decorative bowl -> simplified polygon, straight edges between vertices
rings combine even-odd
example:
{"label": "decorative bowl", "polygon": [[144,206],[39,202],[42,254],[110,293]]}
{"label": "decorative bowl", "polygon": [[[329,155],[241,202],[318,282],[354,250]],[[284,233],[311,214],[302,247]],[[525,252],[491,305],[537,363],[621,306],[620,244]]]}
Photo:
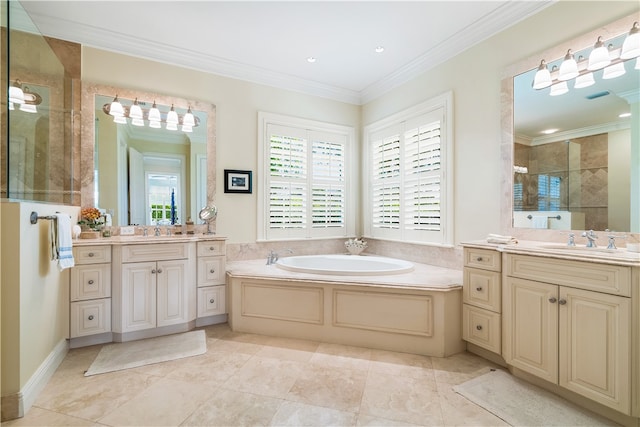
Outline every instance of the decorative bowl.
{"label": "decorative bowl", "polygon": [[349,253],[353,255],[358,255],[363,252],[366,248],[368,244],[364,241],[359,239],[349,239],[346,243],[345,241],[345,246]]}

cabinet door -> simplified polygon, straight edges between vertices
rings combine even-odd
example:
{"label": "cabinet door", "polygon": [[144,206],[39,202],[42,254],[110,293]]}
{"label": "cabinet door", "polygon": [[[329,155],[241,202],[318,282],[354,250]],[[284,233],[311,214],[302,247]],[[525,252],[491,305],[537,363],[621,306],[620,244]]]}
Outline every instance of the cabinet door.
{"label": "cabinet door", "polygon": [[[191,303],[195,308],[195,301],[189,301],[191,294],[189,284],[188,267],[189,265],[187,260],[175,260],[173,261],[163,261],[157,263],[157,325],[158,327],[188,322],[190,319],[189,313],[196,310],[188,310]],[[195,286],[191,285],[191,288],[195,290]],[[195,300],[195,294],[192,298]]]}
{"label": "cabinet door", "polygon": [[138,263],[123,264],[122,269],[122,321],[123,323],[122,332],[128,332],[153,328],[156,326],[156,262],[142,262]]}
{"label": "cabinet door", "polygon": [[554,383],[558,383],[558,286],[532,281],[508,277],[503,285],[504,297],[503,319],[504,345],[503,351],[505,359],[509,364]]}
{"label": "cabinet door", "polygon": [[626,414],[630,414],[630,377],[631,367],[630,363],[631,321],[630,298],[570,288],[560,287],[560,338],[560,385],[593,400]]}

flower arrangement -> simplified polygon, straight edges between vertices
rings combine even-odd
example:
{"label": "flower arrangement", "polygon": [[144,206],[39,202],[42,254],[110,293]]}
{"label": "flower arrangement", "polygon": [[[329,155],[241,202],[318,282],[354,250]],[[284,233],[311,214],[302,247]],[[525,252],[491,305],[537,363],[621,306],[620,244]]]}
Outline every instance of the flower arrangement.
{"label": "flower arrangement", "polygon": [[367,247],[367,243],[364,240],[356,238],[357,239],[349,239],[345,244],[346,249],[353,255],[358,255]]}
{"label": "flower arrangement", "polygon": [[77,223],[81,225],[92,230],[99,230],[103,224],[99,220],[102,216],[102,214],[97,208],[93,207],[85,207],[81,209],[80,214],[81,218]]}

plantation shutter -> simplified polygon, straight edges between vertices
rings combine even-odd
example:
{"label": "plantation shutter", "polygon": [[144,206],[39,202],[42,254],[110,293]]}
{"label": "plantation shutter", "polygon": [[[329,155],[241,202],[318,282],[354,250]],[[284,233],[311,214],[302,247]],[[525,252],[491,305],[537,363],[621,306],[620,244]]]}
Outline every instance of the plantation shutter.
{"label": "plantation shutter", "polygon": [[400,225],[401,166],[400,157],[401,136],[399,127],[395,126],[374,134],[372,142],[372,204],[372,227],[379,229],[399,229]]}
{"label": "plantation shutter", "polygon": [[335,136],[317,132],[311,132],[312,142],[312,212],[311,214],[313,228],[344,227],[346,219],[345,213],[346,199],[345,160],[345,145],[343,141],[336,140]]}

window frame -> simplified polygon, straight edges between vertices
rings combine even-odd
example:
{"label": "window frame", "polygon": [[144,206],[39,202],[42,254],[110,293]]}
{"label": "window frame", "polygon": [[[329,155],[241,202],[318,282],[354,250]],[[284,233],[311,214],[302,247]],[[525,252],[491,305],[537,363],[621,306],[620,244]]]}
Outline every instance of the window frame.
{"label": "window frame", "polygon": [[[354,235],[356,222],[357,195],[355,188],[357,175],[355,150],[357,142],[355,138],[355,129],[350,126],[341,125],[267,112],[258,112],[258,172],[256,176],[260,177],[257,184],[258,191],[257,222],[257,241],[307,240],[312,239],[342,238]],[[270,186],[270,148],[269,125],[289,127],[306,132],[328,133],[342,136],[345,140],[345,201],[344,212],[345,227],[312,228],[312,215],[308,216],[304,233],[291,231],[290,233],[271,231],[269,224]]]}
{"label": "window frame", "polygon": [[[453,126],[453,93],[450,91],[363,127],[363,150],[362,179],[364,191],[363,198],[363,222],[364,236],[368,238],[447,247],[454,247],[454,235],[453,231],[454,217],[454,164],[453,159],[454,149]],[[385,133],[387,129],[395,128],[400,130],[402,140],[406,131],[403,124],[414,121],[422,116],[434,113],[441,110],[442,118],[440,129],[441,133],[440,153],[441,157],[440,210],[441,230],[437,233],[427,232],[418,237],[422,233],[406,230],[401,212],[401,223],[399,229],[386,229],[374,228],[373,223],[374,208],[373,203],[372,154],[373,135]],[[400,200],[404,200],[403,193]],[[404,166],[402,158],[400,163]]]}

